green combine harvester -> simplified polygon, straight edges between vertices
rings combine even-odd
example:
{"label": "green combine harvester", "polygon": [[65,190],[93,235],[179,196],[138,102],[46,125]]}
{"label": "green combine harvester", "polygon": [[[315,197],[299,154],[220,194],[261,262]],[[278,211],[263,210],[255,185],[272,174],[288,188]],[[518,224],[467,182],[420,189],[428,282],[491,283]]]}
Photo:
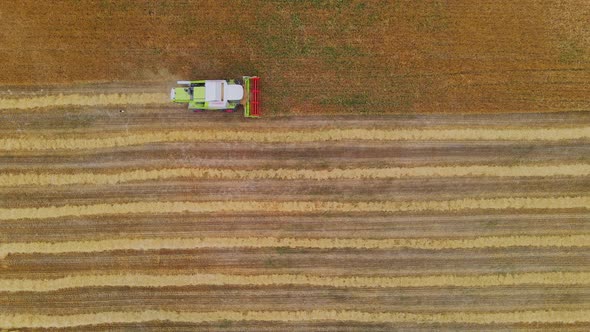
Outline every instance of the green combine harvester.
{"label": "green combine harvester", "polygon": [[176,103],[188,103],[188,109],[197,112],[208,110],[222,110],[228,112],[234,112],[243,110],[245,117],[254,118],[260,117],[261,113],[259,102],[259,77],[253,76],[243,76],[243,79],[215,80],[177,81],[177,83],[183,87],[176,87],[171,89],[171,100]]}

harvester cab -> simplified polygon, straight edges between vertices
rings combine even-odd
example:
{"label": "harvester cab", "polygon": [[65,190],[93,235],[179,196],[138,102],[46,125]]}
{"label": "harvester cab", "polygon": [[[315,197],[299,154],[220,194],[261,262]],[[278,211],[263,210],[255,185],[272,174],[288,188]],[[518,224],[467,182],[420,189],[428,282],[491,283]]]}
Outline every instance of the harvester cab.
{"label": "harvester cab", "polygon": [[211,80],[179,81],[176,83],[182,87],[172,88],[170,97],[173,102],[180,103],[187,103],[189,109],[197,112],[207,110],[223,110],[227,112],[232,112],[243,109],[244,117],[259,117],[261,113],[259,102],[259,77],[253,76],[244,76],[241,80],[237,79],[233,80]]}

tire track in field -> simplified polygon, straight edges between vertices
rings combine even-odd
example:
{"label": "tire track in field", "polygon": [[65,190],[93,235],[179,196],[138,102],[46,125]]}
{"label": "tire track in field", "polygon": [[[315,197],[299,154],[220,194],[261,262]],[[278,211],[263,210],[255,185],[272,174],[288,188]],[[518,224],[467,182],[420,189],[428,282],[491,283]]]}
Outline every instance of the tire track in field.
{"label": "tire track in field", "polygon": [[83,241],[6,243],[0,244],[0,260],[8,254],[55,253],[83,253],[120,250],[144,250],[214,248],[235,248],[239,247],[260,248],[270,248],[274,247],[289,248],[340,249],[346,248],[363,249],[386,249],[407,248],[433,250],[456,249],[493,248],[524,247],[590,247],[590,234],[581,234],[577,235],[515,236],[446,239],[417,238],[409,239],[326,238],[290,238],[256,237],[241,238],[236,237],[200,238],[153,238],[147,239],[125,238],[90,241]]}
{"label": "tire track in field", "polygon": [[30,208],[66,205],[84,205],[140,202],[173,201],[190,200],[194,202],[216,201],[221,200],[231,201],[242,200],[246,197],[250,201],[268,201],[270,196],[276,201],[330,201],[347,200],[347,196],[357,201],[416,201],[469,199],[485,199],[507,197],[549,198],[554,197],[587,195],[590,184],[590,177],[576,177],[557,176],[553,177],[477,177],[455,178],[450,177],[434,178],[368,179],[357,180],[343,179],[325,181],[266,179],[245,180],[209,179],[181,179],[99,185],[38,186],[4,187],[0,186],[0,208]]}
{"label": "tire track in field", "polygon": [[[266,117],[260,121],[243,120],[240,114],[230,115],[220,112],[212,112],[200,115],[187,111],[184,105],[170,103],[166,105],[151,105],[147,108],[140,105],[130,105],[133,111],[120,115],[118,105],[102,106],[100,111],[90,110],[86,107],[68,107],[66,111],[58,109],[51,112],[35,112],[35,122],[29,122],[31,118],[30,112],[23,112],[19,110],[6,110],[0,113],[0,132],[8,133],[17,129],[28,129],[32,132],[62,130],[66,129],[83,132],[91,132],[104,134],[105,131],[124,131],[129,123],[142,130],[183,127],[189,125],[191,129],[200,128],[277,128],[301,129],[305,130],[330,127],[337,128],[418,128],[471,127],[489,128],[486,124],[493,124],[495,128],[542,127],[573,127],[590,122],[590,112],[527,113],[477,114],[448,114],[374,115],[353,116],[341,115],[324,116],[316,115],[277,117]],[[128,91],[129,88],[117,87],[110,91],[102,91],[106,94],[120,92],[122,88],[126,90],[126,94],[158,91],[147,91],[154,86]],[[80,129],[79,124],[82,119],[92,119],[92,126]],[[70,89],[61,93],[77,93],[81,94],[97,92],[94,88],[88,91],[74,92]]]}
{"label": "tire track in field", "polygon": [[159,93],[130,93],[126,94],[114,93],[112,94],[65,94],[19,98],[0,98],[0,110],[15,109],[21,110],[67,106],[87,106],[120,105],[126,105],[133,104],[137,105],[150,104],[170,104],[169,94]]}
{"label": "tire track in field", "polygon": [[233,130],[206,130],[176,131],[122,134],[115,136],[95,138],[59,138],[48,136],[25,136],[18,138],[6,138],[0,139],[0,151],[35,151],[58,150],[83,150],[121,147],[154,143],[177,142],[201,142],[220,141],[243,142],[272,143],[284,143],[325,142],[349,140],[362,141],[404,141],[423,140],[446,141],[481,140],[517,141],[553,141],[586,139],[590,138],[590,127],[566,128],[478,129],[467,128],[447,129],[331,129],[308,131],[255,131]]}
{"label": "tire track in field", "polygon": [[235,311],[181,312],[161,310],[145,310],[147,311],[124,312],[111,311],[88,314],[58,315],[28,314],[22,314],[0,315],[1,328],[51,328],[80,327],[84,325],[89,325],[125,323],[136,323],[154,321],[183,322],[197,323],[206,322],[243,322],[247,321],[272,322],[342,321],[347,322],[380,323],[413,323],[432,324],[459,323],[482,324],[531,323],[556,323],[565,324],[572,323],[589,322],[590,310],[550,310],[472,313],[468,312],[424,313],[394,312],[368,312],[349,310],[320,310],[298,311]]}
{"label": "tire track in field", "polygon": [[[362,214],[309,214],[279,215],[272,213],[238,213],[220,214],[213,216],[195,213],[179,214],[148,214],[107,216],[66,217],[46,222],[40,222],[34,219],[25,219],[0,222],[0,242],[46,242],[103,240],[114,238],[163,237],[167,238],[182,237],[263,237],[360,238],[376,239],[399,238],[452,238],[501,237],[517,235],[530,235],[537,236],[586,234],[590,233],[589,212],[577,211],[553,211],[549,212],[541,210],[504,212],[500,210],[480,212],[467,211],[452,214],[427,212],[419,213],[384,214],[380,213]],[[362,223],[362,230],[357,226]]]}
{"label": "tire track in field", "polygon": [[0,169],[2,173],[12,173],[27,170],[36,171],[78,173],[84,171],[98,171],[102,169],[121,169],[142,167],[147,168],[193,167],[238,168],[308,168],[313,167],[324,168],[363,168],[473,165],[501,166],[519,164],[565,164],[588,163],[590,159],[590,145],[579,141],[548,142],[488,141],[467,141],[461,142],[443,141],[437,142],[419,141],[403,142],[371,141],[369,142],[333,142],[329,144],[318,142],[296,144],[286,143],[265,143],[249,144],[225,142],[211,142],[206,144],[192,143],[165,143],[123,147],[115,149],[83,150],[22,151],[9,153],[0,153]]}
{"label": "tire track in field", "polygon": [[[525,287],[508,286],[489,288],[457,288],[453,287],[429,288],[396,288],[394,293],[390,289],[370,288],[359,288],[352,292],[342,288],[299,286],[245,286],[225,285],[223,286],[196,286],[149,288],[137,287],[98,287],[41,292],[0,293],[0,310],[5,314],[14,313],[60,315],[83,314],[108,311],[137,311],[162,309],[164,304],[167,311],[209,311],[213,308],[223,311],[244,310],[243,303],[248,303],[248,310],[260,311],[271,310],[286,310],[290,311],[311,310],[357,310],[375,312],[387,312],[404,311],[418,313],[424,313],[458,311],[467,312],[506,311],[521,311],[550,309],[555,310],[590,310],[590,291],[582,286],[570,286],[564,289],[558,286],[532,285]],[[559,296],[567,296],[575,298],[575,302],[560,305]],[[251,296],[256,296],[257,301],[250,301]],[[421,304],[429,302],[430,306],[425,306]]]}
{"label": "tire track in field", "polygon": [[407,201],[403,202],[388,201],[378,202],[300,201],[222,201],[200,202],[137,202],[112,204],[70,205],[30,208],[0,208],[0,220],[37,219],[43,219],[73,216],[112,215],[123,214],[154,213],[183,213],[187,212],[204,213],[231,212],[281,212],[285,213],[300,212],[314,212],[318,213],[333,212],[387,212],[456,211],[480,209],[500,210],[513,209],[590,209],[590,196],[570,197],[536,198],[519,197],[480,199],[462,199],[442,201]]}
{"label": "tire track in field", "polygon": [[389,288],[454,286],[459,287],[490,287],[532,284],[539,285],[590,285],[590,272],[528,272],[526,273],[471,275],[437,275],[415,276],[372,277],[358,276],[327,276],[296,274],[280,274],[250,275],[201,273],[180,275],[152,274],[110,274],[70,275],[65,277],[49,279],[26,279],[22,278],[14,279],[0,278],[0,292],[20,292],[24,291],[45,292],[73,288],[114,286],[145,287],[160,287],[206,285],[242,285],[259,286],[282,285],[304,285],[322,287],[360,288],[367,287]]}
{"label": "tire track in field", "polygon": [[447,275],[479,275],[505,273],[516,274],[534,272],[589,272],[585,264],[590,257],[587,247],[521,247],[431,250],[402,248],[390,249],[319,249],[282,247],[262,248],[241,248],[230,248],[166,249],[142,251],[138,250],[119,250],[84,253],[74,252],[51,254],[42,253],[22,254],[10,254],[3,259],[4,268],[0,270],[0,278],[11,279],[52,279],[75,275],[101,274],[144,273],[155,275],[217,274],[258,275],[271,274],[308,275],[346,277],[352,276],[381,277]]}
{"label": "tire track in field", "polygon": [[126,170],[118,172],[101,173],[97,172],[72,173],[45,173],[29,172],[0,174],[0,187],[31,185],[39,186],[84,184],[89,185],[108,185],[139,181],[162,180],[183,178],[198,179],[225,179],[240,180],[271,179],[290,180],[303,179],[307,180],[362,179],[395,179],[415,177],[465,177],[469,176],[484,177],[535,177],[566,176],[577,177],[590,175],[590,164],[562,164],[558,165],[538,165],[492,166],[481,165],[465,166],[435,166],[413,167],[367,168],[318,170],[310,169],[231,169],[209,168],[177,168]]}

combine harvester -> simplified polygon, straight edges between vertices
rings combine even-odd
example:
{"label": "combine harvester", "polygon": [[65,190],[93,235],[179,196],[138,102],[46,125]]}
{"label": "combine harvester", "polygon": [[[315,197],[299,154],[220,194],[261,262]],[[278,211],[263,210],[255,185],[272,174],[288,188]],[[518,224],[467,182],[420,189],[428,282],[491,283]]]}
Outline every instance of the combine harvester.
{"label": "combine harvester", "polygon": [[208,110],[223,110],[227,112],[234,112],[243,109],[244,116],[250,118],[255,118],[260,117],[261,113],[259,102],[259,77],[253,76],[243,76],[242,80],[237,79],[225,80],[208,80],[186,81],[179,81],[176,83],[184,87],[171,88],[171,100],[176,103],[188,103],[188,109],[197,112]]}

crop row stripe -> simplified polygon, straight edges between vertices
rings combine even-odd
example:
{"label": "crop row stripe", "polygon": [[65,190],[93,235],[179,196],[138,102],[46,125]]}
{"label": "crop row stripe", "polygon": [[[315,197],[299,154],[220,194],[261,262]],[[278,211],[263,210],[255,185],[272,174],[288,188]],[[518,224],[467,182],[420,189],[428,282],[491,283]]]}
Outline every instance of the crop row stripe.
{"label": "crop row stripe", "polygon": [[201,130],[137,133],[132,134],[120,133],[115,136],[105,136],[93,138],[59,138],[48,136],[25,136],[18,138],[8,138],[0,139],[0,150],[7,151],[36,151],[65,149],[66,150],[79,150],[120,147],[154,143],[177,142],[227,141],[244,142],[293,143],[354,140],[403,141],[409,140],[428,141],[497,140],[526,141],[551,141],[585,139],[590,138],[590,126],[567,128],[479,129],[474,128],[442,129],[330,129],[299,131],[268,131],[218,130]]}
{"label": "crop row stripe", "polygon": [[569,324],[590,322],[590,310],[543,310],[499,312],[455,312],[433,313],[383,312],[369,312],[350,310],[273,311],[232,311],[184,312],[160,310],[132,311],[115,311],[84,314],[60,315],[30,314],[20,314],[0,315],[0,328],[54,328],[75,327],[85,325],[114,324],[119,323],[139,323],[151,321],[165,321],[189,323],[198,323],[222,321],[242,322],[247,321],[281,322],[341,321],[368,323],[398,323],[439,324],[443,323],[482,324],[549,323]]}
{"label": "crop row stripe", "polygon": [[0,110],[11,109],[28,109],[52,107],[67,106],[71,105],[82,106],[114,105],[145,104],[165,104],[170,102],[168,94],[158,93],[132,93],[124,94],[115,93],[111,94],[94,94],[90,95],[74,94],[70,94],[66,95],[62,94],[21,98],[0,98]]}
{"label": "crop row stripe", "polygon": [[247,285],[258,286],[281,285],[304,285],[324,287],[350,287],[354,288],[371,287],[389,288],[412,287],[445,287],[449,286],[464,287],[485,287],[506,286],[527,284],[546,285],[590,285],[590,272],[531,272],[529,273],[470,275],[394,276],[390,277],[340,276],[326,276],[295,274],[240,275],[230,274],[217,274],[199,273],[187,275],[123,274],[88,275],[73,275],[55,279],[0,279],[0,292],[18,292],[23,291],[44,292],[70,288],[119,286],[124,287],[159,287],[205,285]]}
{"label": "crop row stripe", "polygon": [[0,244],[0,258],[10,254],[50,253],[51,254],[72,252],[81,253],[117,250],[144,250],[214,248],[232,248],[239,247],[262,248],[282,247],[297,248],[330,249],[348,248],[361,249],[384,249],[407,248],[432,250],[457,249],[524,247],[590,247],[590,234],[570,235],[518,236],[499,236],[451,239],[414,238],[410,239],[374,239],[352,238],[283,238],[267,237],[171,238],[152,238],[146,239],[126,238],[86,241],[36,242],[4,243]]}
{"label": "crop row stripe", "polygon": [[198,168],[169,168],[150,170],[131,170],[112,173],[83,172],[70,174],[66,173],[45,173],[29,172],[0,174],[0,186],[14,186],[33,185],[38,186],[84,184],[102,185],[115,184],[137,181],[162,180],[178,178],[209,179],[269,179],[292,180],[298,179],[315,180],[356,179],[393,179],[417,177],[462,177],[467,176],[490,177],[534,177],[565,176],[590,176],[590,164],[577,163],[577,164],[544,165],[490,166],[481,165],[469,166],[434,166],[412,167],[367,168],[321,170],[307,169],[254,169],[250,170],[240,169]]}
{"label": "crop row stripe", "polygon": [[127,214],[152,213],[182,213],[186,212],[199,213],[232,212],[279,212],[286,213],[309,212],[315,213],[332,212],[405,212],[428,211],[456,211],[476,209],[570,209],[575,208],[590,209],[590,196],[580,196],[576,197],[564,197],[534,198],[518,197],[479,199],[463,199],[439,201],[388,201],[366,202],[308,201],[218,201],[196,202],[137,202],[106,204],[80,205],[70,205],[26,208],[0,208],[0,220],[34,219],[55,218],[70,216],[110,215]]}

